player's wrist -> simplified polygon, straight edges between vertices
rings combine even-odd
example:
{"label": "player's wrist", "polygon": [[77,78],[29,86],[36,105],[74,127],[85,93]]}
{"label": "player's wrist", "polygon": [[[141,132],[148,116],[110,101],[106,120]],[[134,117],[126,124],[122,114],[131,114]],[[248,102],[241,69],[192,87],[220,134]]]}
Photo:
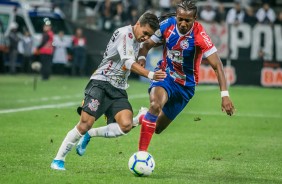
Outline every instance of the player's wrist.
{"label": "player's wrist", "polygon": [[144,56],[140,56],[139,55],[138,60],[143,60],[141,59],[146,60],[146,57]]}
{"label": "player's wrist", "polygon": [[226,89],[225,91],[221,91],[221,97],[227,97],[225,96],[229,97],[229,93]]}
{"label": "player's wrist", "polygon": [[153,80],[155,72],[150,71],[147,76],[149,79]]}

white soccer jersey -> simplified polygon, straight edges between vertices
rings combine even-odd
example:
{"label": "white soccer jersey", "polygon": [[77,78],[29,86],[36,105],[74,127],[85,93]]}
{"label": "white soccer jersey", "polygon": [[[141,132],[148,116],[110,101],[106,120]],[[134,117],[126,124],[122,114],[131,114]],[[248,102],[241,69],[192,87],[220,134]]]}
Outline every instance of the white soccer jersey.
{"label": "white soccer jersey", "polygon": [[129,87],[127,81],[130,74],[130,70],[131,66],[136,60],[140,46],[140,45],[135,38],[132,30],[132,26],[129,25],[118,29],[114,32],[108,44],[102,61],[97,70],[92,74],[91,79],[106,81],[110,82],[113,86],[121,89],[125,89]]}

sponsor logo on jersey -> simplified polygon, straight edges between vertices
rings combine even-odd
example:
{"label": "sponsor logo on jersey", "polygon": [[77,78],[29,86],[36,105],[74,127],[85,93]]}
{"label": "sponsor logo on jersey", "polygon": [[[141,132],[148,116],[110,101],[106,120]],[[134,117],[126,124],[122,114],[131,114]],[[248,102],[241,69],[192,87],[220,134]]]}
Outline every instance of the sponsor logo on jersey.
{"label": "sponsor logo on jersey", "polygon": [[132,33],[128,33],[128,36],[131,40],[133,37]]}
{"label": "sponsor logo on jersey", "polygon": [[184,39],[186,40],[182,40],[180,43],[180,47],[183,49],[187,49],[189,47],[189,43],[188,40]]}
{"label": "sponsor logo on jersey", "polygon": [[91,101],[88,105],[88,107],[90,110],[95,112],[98,108],[98,107],[100,104],[100,102],[96,99],[97,100],[91,99]]}
{"label": "sponsor logo on jersey", "polygon": [[123,55],[126,55],[126,36],[124,36],[123,39]]}
{"label": "sponsor logo on jersey", "polygon": [[168,19],[163,20],[160,24],[161,25],[162,25],[168,22]]}
{"label": "sponsor logo on jersey", "polygon": [[204,41],[208,47],[211,47],[213,45],[210,38],[206,33],[207,32],[202,31],[204,32],[201,32],[200,34],[203,38]]}

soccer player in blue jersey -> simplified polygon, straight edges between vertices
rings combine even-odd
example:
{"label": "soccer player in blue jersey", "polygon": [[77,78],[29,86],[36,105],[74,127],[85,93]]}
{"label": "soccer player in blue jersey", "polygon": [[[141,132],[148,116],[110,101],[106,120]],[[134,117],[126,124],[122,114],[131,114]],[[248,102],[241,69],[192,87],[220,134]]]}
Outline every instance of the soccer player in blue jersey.
{"label": "soccer player in blue jersey", "polygon": [[145,67],[145,59],[148,52],[151,48],[159,44],[163,45],[163,58],[157,65],[156,70],[161,69],[168,74],[164,81],[152,81],[149,88],[150,104],[148,111],[143,107],[138,115],[133,119],[140,122],[141,128],[139,143],[139,151],[147,151],[149,144],[154,133],[159,134],[170,125],[170,124],[183,109],[194,95],[195,91],[195,87],[198,83],[199,73],[199,69],[202,57],[205,57],[214,70],[217,76],[221,92],[222,104],[221,102],[222,111],[225,111],[227,115],[231,116],[234,112],[234,107],[229,95],[222,63],[217,53],[216,48],[200,23],[196,21],[197,9],[195,1],[189,0],[183,0],[177,7],[176,14],[167,16],[160,24],[160,29],[156,31],[152,37],[144,42],[143,46],[139,51],[139,55],[138,60],[141,65]]}

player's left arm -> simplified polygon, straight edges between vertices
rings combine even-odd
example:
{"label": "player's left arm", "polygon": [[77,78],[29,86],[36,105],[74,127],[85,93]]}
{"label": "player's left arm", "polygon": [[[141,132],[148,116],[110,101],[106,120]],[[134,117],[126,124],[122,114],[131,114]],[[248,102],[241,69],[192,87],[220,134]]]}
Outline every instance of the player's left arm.
{"label": "player's left arm", "polygon": [[229,96],[228,87],[227,88],[227,83],[221,60],[218,55],[217,52],[214,52],[214,53],[208,56],[207,59],[209,63],[214,70],[218,79],[219,84],[221,92],[222,101],[221,108],[222,106],[222,111],[226,112],[226,114],[230,116],[233,115],[233,114],[235,110],[234,106]]}

